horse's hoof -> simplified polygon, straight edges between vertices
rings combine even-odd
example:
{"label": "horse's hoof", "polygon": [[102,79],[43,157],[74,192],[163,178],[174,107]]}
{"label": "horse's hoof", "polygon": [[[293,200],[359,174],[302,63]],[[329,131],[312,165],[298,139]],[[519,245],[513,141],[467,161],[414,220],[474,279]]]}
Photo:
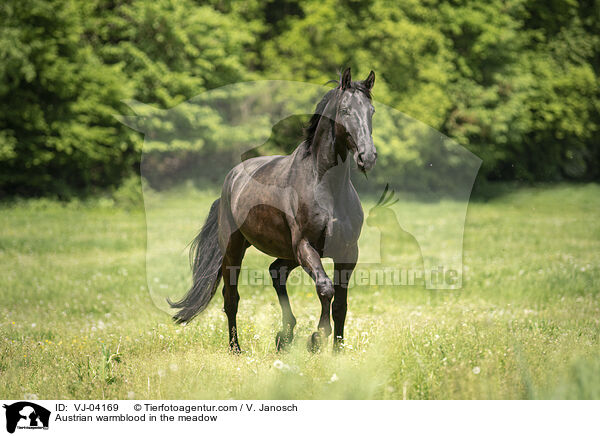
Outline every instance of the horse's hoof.
{"label": "horse's hoof", "polygon": [[318,332],[314,332],[309,338],[307,343],[307,347],[308,351],[312,353],[316,353],[320,351],[322,343],[321,334]]}
{"label": "horse's hoof", "polygon": [[235,344],[236,345],[230,345],[229,350],[230,353],[237,355],[241,354],[244,352],[240,349],[239,345]]}
{"label": "horse's hoof", "polygon": [[292,338],[287,336],[281,331],[279,331],[276,336],[276,345],[277,351],[281,351],[285,349],[291,342]]}
{"label": "horse's hoof", "polygon": [[337,341],[334,341],[333,348],[334,353],[339,353],[343,351],[344,347],[343,341],[339,340],[335,340]]}

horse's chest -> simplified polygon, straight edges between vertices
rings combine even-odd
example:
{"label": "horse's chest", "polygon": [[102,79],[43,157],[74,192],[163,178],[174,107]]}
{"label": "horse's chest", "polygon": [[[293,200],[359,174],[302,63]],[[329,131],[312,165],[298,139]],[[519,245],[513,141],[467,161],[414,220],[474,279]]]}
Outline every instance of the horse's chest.
{"label": "horse's chest", "polygon": [[345,193],[335,196],[327,191],[317,191],[311,208],[307,208],[300,213],[307,218],[305,223],[304,228],[310,236],[308,238],[315,247],[323,251],[324,257],[335,257],[336,253],[344,252],[348,247],[355,246],[361,231],[363,219],[363,214],[359,199]]}
{"label": "horse's chest", "polygon": [[355,217],[335,215],[328,220],[326,228],[326,237],[329,241],[329,243],[338,246],[355,245],[360,234],[362,221]]}
{"label": "horse's chest", "polygon": [[356,245],[361,232],[362,222],[362,210],[353,214],[343,209],[341,210],[336,210],[326,216],[328,217],[323,224],[323,230],[319,246],[322,247],[324,257],[337,257],[352,247]]}

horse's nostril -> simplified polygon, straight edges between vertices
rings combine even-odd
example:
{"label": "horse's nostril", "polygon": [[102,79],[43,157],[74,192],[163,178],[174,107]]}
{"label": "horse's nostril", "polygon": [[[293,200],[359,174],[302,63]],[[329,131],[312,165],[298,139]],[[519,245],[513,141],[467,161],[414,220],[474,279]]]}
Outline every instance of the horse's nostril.
{"label": "horse's nostril", "polygon": [[358,162],[362,164],[364,163],[364,153],[362,152],[358,154]]}

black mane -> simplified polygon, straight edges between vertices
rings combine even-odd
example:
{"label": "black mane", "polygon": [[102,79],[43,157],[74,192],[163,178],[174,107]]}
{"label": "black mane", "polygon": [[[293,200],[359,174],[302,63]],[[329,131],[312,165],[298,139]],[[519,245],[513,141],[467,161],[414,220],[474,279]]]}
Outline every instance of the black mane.
{"label": "black mane", "polygon": [[[339,88],[339,81],[333,80],[327,83],[333,82],[338,84],[338,86],[328,91],[322,99],[317,105],[314,113],[304,131],[304,141],[308,150],[311,147],[317,127],[327,105],[336,92]],[[357,90],[361,92],[371,101],[371,95],[370,90],[365,86],[363,81],[351,82],[350,90]]]}

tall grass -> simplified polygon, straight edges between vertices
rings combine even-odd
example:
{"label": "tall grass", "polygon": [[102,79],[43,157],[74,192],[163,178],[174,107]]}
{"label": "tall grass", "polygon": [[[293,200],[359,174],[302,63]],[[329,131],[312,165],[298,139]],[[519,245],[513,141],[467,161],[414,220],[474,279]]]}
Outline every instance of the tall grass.
{"label": "tall grass", "polygon": [[[47,200],[32,200],[3,206],[0,215],[0,294],[0,398],[309,398],[449,399],[600,398],[600,220],[600,186],[588,185],[519,190],[487,202],[474,202],[469,205],[464,237],[464,287],[456,291],[430,291],[417,286],[354,286],[350,291],[345,350],[337,355],[328,350],[311,356],[304,345],[317,323],[319,304],[313,286],[290,285],[291,304],[298,321],[295,340],[288,352],[276,353],[275,336],[282,320],[275,292],[268,283],[242,287],[238,323],[243,355],[228,354],[226,324],[219,292],[205,313],[186,327],[174,325],[164,311],[163,294],[178,296],[189,282],[189,268],[185,263],[185,250],[179,241],[163,241],[168,248],[181,251],[182,264],[167,262],[156,270],[162,256],[150,246],[160,239],[149,227],[150,240],[146,241],[145,215],[141,207],[122,207],[111,200],[64,204]],[[161,207],[154,208],[149,226],[180,227],[182,240],[188,237],[189,228],[198,228],[216,192],[182,190],[152,195]],[[253,269],[266,269],[271,259],[250,249],[244,264]],[[146,242],[149,250],[148,271],[160,271],[160,279],[147,288]]]}

